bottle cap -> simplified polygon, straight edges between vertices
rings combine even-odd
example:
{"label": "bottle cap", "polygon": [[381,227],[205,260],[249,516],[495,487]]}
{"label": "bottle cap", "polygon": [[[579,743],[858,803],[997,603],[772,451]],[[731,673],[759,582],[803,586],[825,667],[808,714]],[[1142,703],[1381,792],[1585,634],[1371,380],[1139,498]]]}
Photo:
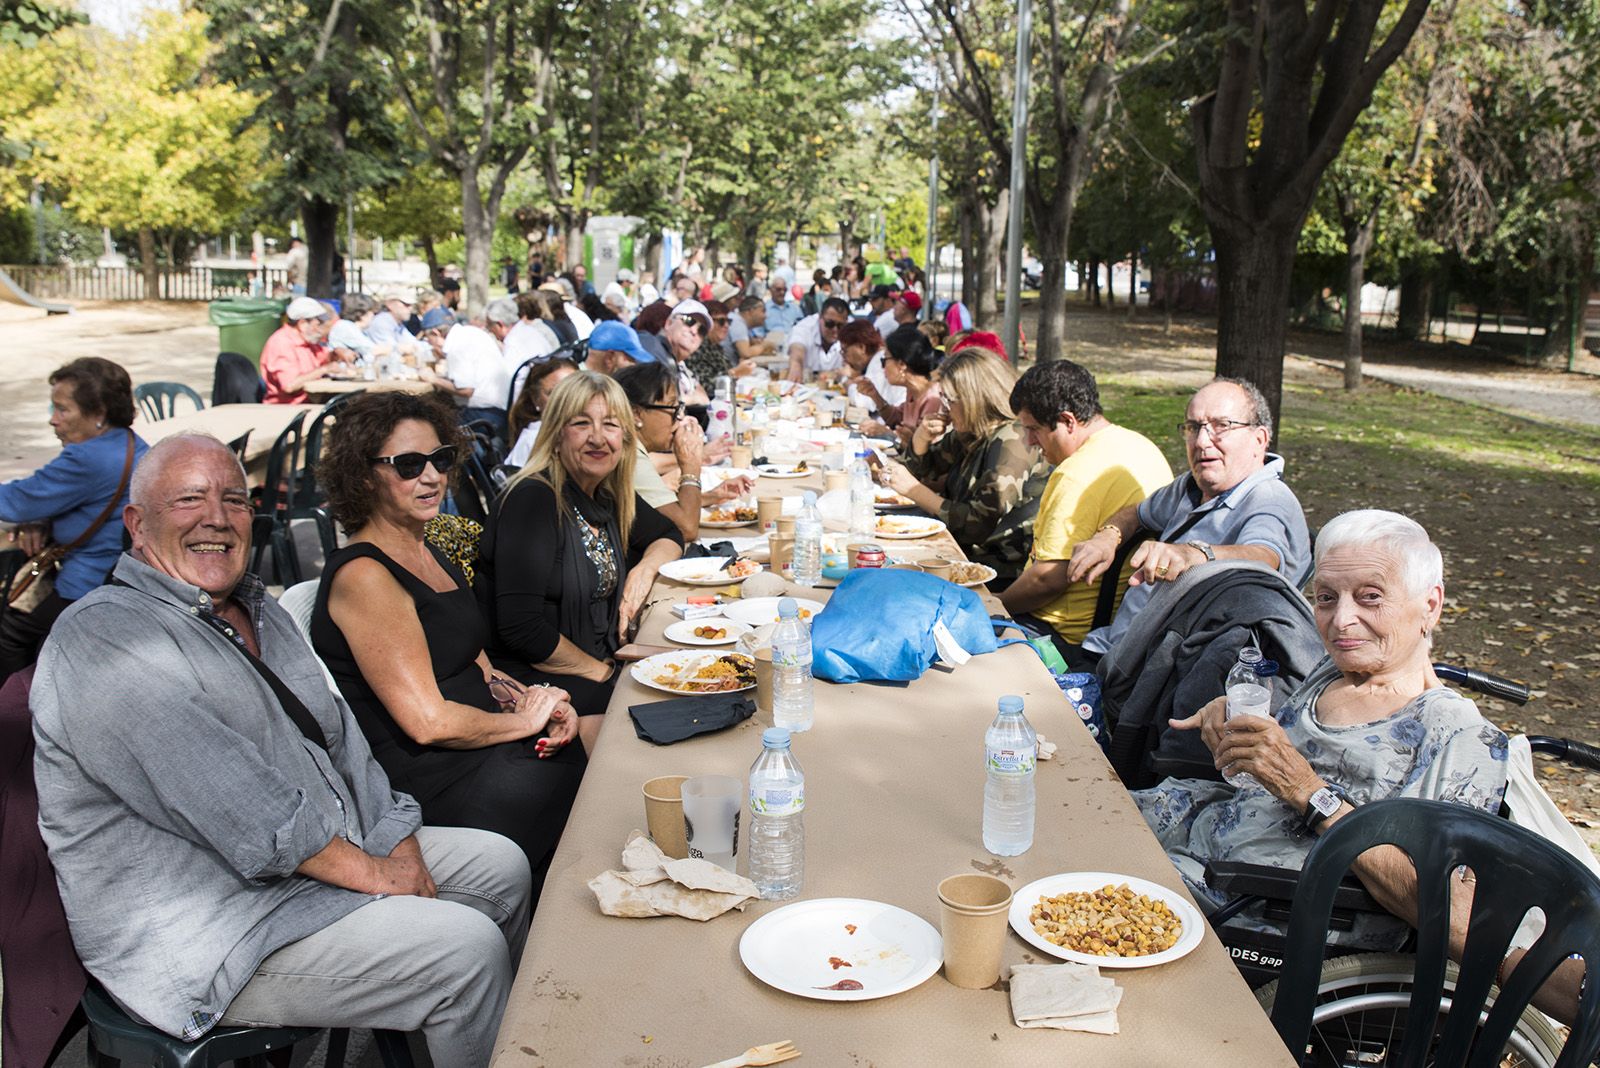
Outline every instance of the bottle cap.
{"label": "bottle cap", "polygon": [[803,497],[803,506],[815,506],[817,497],[815,490],[805,490]]}
{"label": "bottle cap", "polygon": [[798,607],[796,601],[791,597],[783,597],[779,599],[778,608],[778,613],[780,618],[785,619],[798,618]]}
{"label": "bottle cap", "polygon": [[1277,661],[1268,659],[1263,659],[1256,664],[1254,670],[1258,677],[1267,677],[1276,676],[1279,669],[1279,665]]}
{"label": "bottle cap", "polygon": [[784,728],[775,727],[764,729],[762,737],[763,746],[767,748],[788,748],[791,743],[790,731]]}
{"label": "bottle cap", "polygon": [[1021,713],[1024,708],[1023,698],[1016,695],[1007,695],[1000,698],[998,704],[998,710],[1002,713]]}

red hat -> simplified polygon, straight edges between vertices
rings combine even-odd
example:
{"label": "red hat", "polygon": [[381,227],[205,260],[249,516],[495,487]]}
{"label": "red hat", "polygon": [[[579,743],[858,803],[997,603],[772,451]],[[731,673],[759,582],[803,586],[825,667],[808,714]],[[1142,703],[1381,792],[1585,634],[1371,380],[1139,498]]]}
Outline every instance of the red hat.
{"label": "red hat", "polygon": [[900,293],[896,299],[902,302],[913,312],[920,312],[922,305],[921,297],[914,291],[908,290]]}
{"label": "red hat", "polygon": [[973,347],[980,348],[993,352],[1009,362],[1009,357],[999,336],[995,333],[984,331],[975,331],[968,334],[962,341],[957,351]]}

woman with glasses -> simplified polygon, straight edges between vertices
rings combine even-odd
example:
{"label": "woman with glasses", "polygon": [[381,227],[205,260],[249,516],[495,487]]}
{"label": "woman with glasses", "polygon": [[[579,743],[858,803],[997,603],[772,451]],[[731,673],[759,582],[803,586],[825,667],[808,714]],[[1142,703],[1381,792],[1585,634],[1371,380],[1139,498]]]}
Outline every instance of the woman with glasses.
{"label": "woman with glasses", "polygon": [[612,655],[631,638],[660,565],[681,556],[683,540],[675,525],[638,496],[635,485],[637,449],[633,409],[617,381],[590,371],[580,371],[565,378],[550,396],[531,458],[508,485],[481,539],[475,586],[494,635],[490,654],[496,667],[526,684],[550,682],[568,691],[579,714],[579,735],[591,752],[618,668]]}
{"label": "woman with glasses", "polygon": [[[890,460],[880,471],[880,481],[913,500],[924,511],[943,520],[970,560],[996,568],[996,589],[1010,583],[1025,567],[1038,503],[1052,468],[1038,450],[1030,447],[1008,401],[1017,378],[1015,371],[995,354],[971,347],[946,359],[936,374],[949,409],[951,429],[931,451],[908,455],[905,465]],[[919,479],[925,477],[939,486],[937,490]]]}
{"label": "woman with glasses", "polygon": [[860,392],[871,398],[877,407],[878,421],[868,421],[862,428],[868,435],[881,434],[891,430],[900,438],[902,448],[913,448],[920,456],[942,437],[946,428],[948,408],[934,375],[939,365],[940,355],[927,338],[915,331],[894,333],[886,342],[887,357],[882,368],[889,384],[905,388],[905,401],[900,404],[888,404],[868,377],[854,381]]}
{"label": "woman with glasses", "polygon": [[[714,490],[703,491],[701,480],[705,449],[702,431],[697,421],[685,414],[685,407],[678,399],[677,380],[671,369],[657,362],[626,367],[614,375],[632,406],[638,448],[635,470],[635,488],[640,497],[675,524],[687,543],[699,538],[701,507],[721,504],[744,496],[754,487],[751,479],[745,476],[724,480]],[[653,454],[669,457],[668,465],[677,467],[678,490],[669,489],[653,460]]]}
{"label": "woman with glasses", "polygon": [[359,395],[344,406],[329,430],[317,475],[350,541],[327,559],[310,625],[312,644],[333,676],[394,788],[415,796],[429,825],[473,827],[498,832],[516,842],[528,856],[537,895],[586,765],[581,747],[569,744],[577,734],[577,715],[565,691],[554,687],[527,687],[494,671],[485,650],[490,631],[473,590],[458,567],[424,540],[424,525],[437,514],[463,441],[453,411],[431,398],[396,392]]}

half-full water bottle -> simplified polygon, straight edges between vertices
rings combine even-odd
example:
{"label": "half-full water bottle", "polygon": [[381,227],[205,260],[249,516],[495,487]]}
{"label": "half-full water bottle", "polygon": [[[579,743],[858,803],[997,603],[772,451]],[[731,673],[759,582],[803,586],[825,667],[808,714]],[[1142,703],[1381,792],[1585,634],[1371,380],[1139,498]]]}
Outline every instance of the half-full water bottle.
{"label": "half-full water bottle", "polygon": [[804,495],[801,509],[796,519],[792,560],[793,580],[803,586],[817,586],[821,579],[821,568],[823,525],[817,506],[817,499],[815,491],[807,490]]}
{"label": "half-full water bottle", "polygon": [[805,731],[813,725],[812,645],[809,625],[799,617],[798,607],[793,598],[786,597],[779,600],[779,619],[772,637],[774,725],[795,732]]}
{"label": "half-full water bottle", "polygon": [[856,454],[848,470],[850,532],[853,539],[871,539],[876,533],[875,501],[876,493],[870,468],[866,460],[865,451]]}
{"label": "half-full water bottle", "polygon": [[791,749],[790,731],[775,726],[762,732],[763,749],[749,772],[750,839],[749,850],[749,878],[755,884],[763,900],[787,900],[798,896],[803,883],[804,855],[803,815],[805,804],[804,774]]}
{"label": "half-full water bottle", "polygon": [[987,777],[983,815],[983,846],[991,853],[1002,856],[1020,855],[1030,848],[1033,840],[1035,816],[1035,768],[1037,749],[1037,735],[1023,714],[1023,701],[1020,696],[1008,695],[999,699],[997,716],[988,729],[985,739]]}
{"label": "half-full water bottle", "polygon": [[[1225,719],[1229,720],[1246,715],[1271,716],[1271,674],[1263,674],[1261,670],[1265,665],[1270,665],[1270,673],[1276,673],[1276,663],[1264,661],[1259,648],[1245,647],[1240,650],[1237,662],[1230,670],[1225,683],[1226,707]],[[1227,782],[1238,789],[1260,785],[1253,775],[1242,772],[1223,775]]]}

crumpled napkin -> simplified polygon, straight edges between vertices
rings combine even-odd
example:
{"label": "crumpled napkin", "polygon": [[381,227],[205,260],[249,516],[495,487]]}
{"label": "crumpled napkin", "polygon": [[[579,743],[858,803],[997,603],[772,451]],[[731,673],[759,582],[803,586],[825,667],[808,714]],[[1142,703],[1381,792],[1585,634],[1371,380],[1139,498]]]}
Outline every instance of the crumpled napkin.
{"label": "crumpled napkin", "polygon": [[1116,1011],[1123,992],[1110,978],[1102,978],[1096,966],[1069,962],[1057,965],[1012,965],[1009,984],[1014,1023],[1021,1028],[1048,1028],[1106,1034],[1120,1033]]}
{"label": "crumpled napkin", "polygon": [[670,859],[640,830],[631,831],[623,853],[623,870],[606,871],[588,883],[605,915],[624,917],[647,917],[673,915],[705,921],[733,909],[742,910],[747,902],[760,896],[753,882],[703,859]]}

